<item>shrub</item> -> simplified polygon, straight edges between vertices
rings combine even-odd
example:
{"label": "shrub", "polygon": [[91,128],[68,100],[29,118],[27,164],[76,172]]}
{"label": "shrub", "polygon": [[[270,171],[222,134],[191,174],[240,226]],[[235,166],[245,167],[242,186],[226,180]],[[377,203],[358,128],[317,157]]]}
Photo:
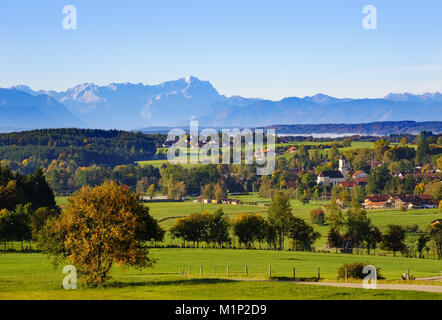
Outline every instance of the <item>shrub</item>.
{"label": "shrub", "polygon": [[325,223],[325,216],[324,211],[320,208],[319,208],[312,210],[310,213],[311,220],[313,224],[320,225],[324,225]]}
{"label": "shrub", "polygon": [[[346,277],[346,272],[347,274],[347,278],[350,279],[364,279],[364,278],[367,274],[363,273],[363,268],[368,265],[370,265],[370,263],[366,262],[367,263],[359,262],[353,262],[355,263],[343,264],[338,270],[338,279],[345,279]],[[380,271],[381,269],[375,266],[377,271],[377,279],[385,279],[381,275]]]}
{"label": "shrub", "polygon": [[404,227],[405,232],[410,233],[414,233],[418,232],[419,228],[420,227],[416,224],[412,224],[414,225],[408,225]]}

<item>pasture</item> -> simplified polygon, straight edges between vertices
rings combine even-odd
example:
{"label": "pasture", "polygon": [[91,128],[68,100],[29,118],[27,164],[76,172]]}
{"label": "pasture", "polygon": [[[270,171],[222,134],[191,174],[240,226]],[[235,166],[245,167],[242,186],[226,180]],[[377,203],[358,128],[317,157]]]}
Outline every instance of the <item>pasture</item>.
{"label": "pasture", "polygon": [[[229,196],[244,202],[255,202],[259,205],[233,205],[203,204],[191,201],[164,203],[147,203],[151,215],[160,222],[160,224],[165,230],[169,230],[175,222],[177,218],[187,216],[195,212],[201,212],[206,210],[212,212],[222,208],[224,212],[230,219],[234,220],[239,213],[252,213],[266,216],[268,207],[262,206],[270,203],[270,199],[262,198],[254,194],[247,195]],[[436,209],[417,209],[404,212],[392,209],[377,209],[375,210],[367,210],[368,216],[372,221],[374,225],[378,226],[382,232],[390,224],[400,225],[404,227],[416,225],[423,231],[434,219],[442,219],[442,213]],[[310,223],[310,211],[327,203],[323,201],[312,201],[305,205],[297,200],[291,200],[291,204],[294,214],[299,217]],[[327,225],[321,226],[314,225],[315,229],[323,236],[316,243],[316,247],[325,248],[327,241],[327,235],[329,228]],[[171,244],[180,245],[182,241],[178,240],[172,241],[167,232],[166,237],[166,243]],[[56,197],[57,203],[62,206],[66,203],[67,197]]]}
{"label": "pasture", "polygon": [[[408,270],[414,277],[427,277],[440,275],[442,270],[442,260],[394,257],[390,254],[365,255],[363,249],[357,254],[342,254],[328,251],[320,252],[306,252],[261,250],[189,248],[155,248],[150,250],[152,257],[157,261],[152,268],[141,269],[113,267],[111,280],[102,288],[88,288],[80,281],[78,290],[67,291],[62,288],[62,265],[54,270],[50,261],[45,255],[37,253],[0,253],[0,299],[176,299],[180,300],[195,299],[231,299],[235,300],[254,299],[281,299],[285,300],[308,299],[334,300],[353,299],[395,299],[408,300],[429,299],[442,300],[442,294],[410,291],[372,290],[315,286],[309,286],[284,282],[236,281],[232,280],[269,280],[269,265],[272,269],[272,280],[292,280],[294,267],[297,281],[317,281],[319,267],[320,281],[337,282],[337,269],[344,263],[359,262],[366,262],[377,266],[385,279],[378,283],[404,283],[399,277]],[[204,204],[187,201],[180,203],[148,203],[151,214],[160,221],[163,228],[169,230],[177,217],[184,216],[203,210],[214,211],[221,207],[232,220],[241,212],[246,212],[266,215],[267,208],[259,205],[244,206]],[[410,210],[406,212],[391,210],[373,210],[368,213],[373,222],[382,229],[390,223],[405,225],[416,224],[423,228],[436,218],[441,218],[442,214],[434,214],[435,210]],[[303,205],[298,201],[292,199],[292,207],[295,214],[309,221],[309,211],[324,203],[319,202]],[[257,202],[261,204],[269,203],[269,199],[260,198],[255,195],[236,196],[243,201]],[[328,226],[314,226],[324,236],[316,243],[317,247],[325,246]],[[180,240],[171,240],[168,233],[164,244],[182,245]],[[413,281],[414,284],[442,285],[438,281],[429,282]],[[60,205],[66,204],[66,198],[56,198]],[[184,278],[180,276],[181,269],[187,274]]]}
{"label": "pasture", "polygon": [[[300,142],[292,142],[281,144],[276,144],[277,147],[283,146],[288,148],[294,146],[313,146],[313,147],[321,145],[332,145],[336,142],[330,141],[332,142],[321,142],[305,141]],[[351,147],[347,147],[339,148],[340,151],[347,151],[353,149],[373,148],[373,142],[365,142],[355,141],[357,142],[352,142]],[[164,164],[168,163],[168,160],[164,159],[165,160],[155,160],[137,161],[136,163],[141,166],[150,165],[159,168]],[[188,163],[187,159],[183,159],[181,165],[188,168],[195,167],[201,164],[192,164]],[[282,154],[284,155],[277,156],[277,158],[281,157],[285,157],[287,158],[291,156],[291,154]],[[320,152],[326,152],[330,149],[324,149]],[[396,145],[393,142],[392,145]]]}
{"label": "pasture", "polygon": [[[368,256],[344,255],[329,253],[310,253],[300,252],[256,250],[204,249],[152,249],[151,254],[158,261],[153,268],[139,270],[114,267],[111,280],[102,288],[87,288],[80,282],[78,290],[67,291],[62,288],[62,266],[54,270],[50,264],[50,260],[42,254],[0,254],[0,299],[197,299],[232,299],[236,300],[251,299],[281,299],[285,300],[302,299],[340,300],[345,299],[429,299],[442,300],[442,294],[406,291],[376,290],[308,286],[297,284],[278,282],[236,282],[231,279],[268,279],[268,266],[272,265],[272,276],[277,279],[291,278],[295,266],[297,279],[306,278],[316,278],[318,266],[321,272],[321,281],[328,280],[336,281],[337,269],[342,263],[357,261],[369,262],[381,268],[381,274],[391,281],[398,279],[408,267],[412,274],[418,276],[428,276],[440,274],[442,267],[442,261]],[[182,268],[188,274],[183,278],[178,274]],[[248,265],[249,275],[245,278],[244,265]],[[229,279],[226,274],[227,264],[230,270]],[[204,275],[199,275],[200,266]],[[215,276],[212,275],[215,266]],[[189,276],[189,267],[192,272]]]}

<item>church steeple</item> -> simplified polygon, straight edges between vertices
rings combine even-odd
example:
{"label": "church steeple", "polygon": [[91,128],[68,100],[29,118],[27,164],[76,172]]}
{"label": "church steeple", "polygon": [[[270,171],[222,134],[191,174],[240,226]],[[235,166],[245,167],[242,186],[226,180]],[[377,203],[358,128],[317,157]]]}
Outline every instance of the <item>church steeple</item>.
{"label": "church steeple", "polygon": [[345,177],[347,173],[348,170],[346,164],[346,160],[344,156],[342,154],[341,157],[339,160],[339,170],[343,175]]}

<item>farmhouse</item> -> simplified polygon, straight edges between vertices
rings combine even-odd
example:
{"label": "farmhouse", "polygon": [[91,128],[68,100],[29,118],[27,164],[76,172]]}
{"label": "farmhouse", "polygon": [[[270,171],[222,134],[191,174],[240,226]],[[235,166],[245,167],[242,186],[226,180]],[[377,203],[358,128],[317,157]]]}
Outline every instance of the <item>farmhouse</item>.
{"label": "farmhouse", "polygon": [[339,186],[349,188],[351,188],[359,186],[365,186],[367,183],[367,179],[365,178],[358,178],[354,179],[342,182],[339,183]]}
{"label": "farmhouse", "polygon": [[393,207],[397,209],[406,208],[410,209],[427,208],[433,208],[437,207],[437,201],[433,200],[432,196],[426,195],[403,194],[397,195],[391,195],[379,194],[365,198],[363,205],[365,209],[381,209],[389,207]]}
{"label": "farmhouse", "polygon": [[214,200],[216,199],[201,199],[200,201],[205,204],[223,204],[238,205],[240,204],[240,200],[234,199]]}
{"label": "farmhouse", "polygon": [[171,199],[167,196],[157,196],[151,197],[145,196],[141,196],[140,199],[140,201],[145,203],[150,202],[181,202],[187,199],[183,196],[181,200],[177,200]]}
{"label": "farmhouse", "polygon": [[396,195],[391,197],[390,200],[394,207],[398,209],[405,207],[409,209],[416,208],[435,208],[437,204],[433,200],[431,196],[427,195],[416,195],[412,194],[410,195]]}
{"label": "farmhouse", "polygon": [[222,204],[240,205],[238,204],[240,204],[240,200],[234,199],[224,199],[222,202]]}
{"label": "farmhouse", "polygon": [[355,171],[352,175],[353,180],[354,179],[358,179],[362,178],[363,179],[367,178],[368,174],[360,170]]}
{"label": "farmhouse", "polygon": [[389,203],[390,197],[391,196],[387,195],[380,194],[376,195],[370,196],[364,199],[363,207],[366,209],[382,209],[391,206],[390,201]]}
{"label": "farmhouse", "polygon": [[355,180],[350,180],[348,181],[344,181],[339,183],[340,188],[341,187],[352,188],[358,186],[358,182]]}

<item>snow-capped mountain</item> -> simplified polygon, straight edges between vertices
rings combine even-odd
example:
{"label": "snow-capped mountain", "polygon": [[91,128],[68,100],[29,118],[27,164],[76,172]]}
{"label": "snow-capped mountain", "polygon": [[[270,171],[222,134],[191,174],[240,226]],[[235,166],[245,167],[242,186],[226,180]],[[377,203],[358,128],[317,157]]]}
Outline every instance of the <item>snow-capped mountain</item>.
{"label": "snow-capped mountain", "polygon": [[391,93],[384,98],[387,100],[405,102],[426,103],[442,102],[442,94],[438,92],[434,93],[425,93],[421,95],[417,95],[408,93],[399,94]]}

